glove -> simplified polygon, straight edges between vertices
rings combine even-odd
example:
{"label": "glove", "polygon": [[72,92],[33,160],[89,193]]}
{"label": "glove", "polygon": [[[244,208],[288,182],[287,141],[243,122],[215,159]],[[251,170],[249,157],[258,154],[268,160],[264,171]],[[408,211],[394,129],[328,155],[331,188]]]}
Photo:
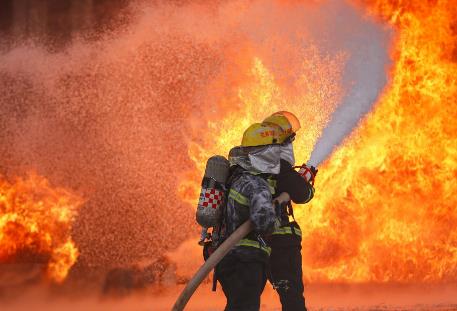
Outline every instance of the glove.
{"label": "glove", "polygon": [[298,172],[304,179],[312,185],[314,185],[315,177],[318,171],[318,169],[313,166],[308,167],[306,164],[303,164],[300,168]]}

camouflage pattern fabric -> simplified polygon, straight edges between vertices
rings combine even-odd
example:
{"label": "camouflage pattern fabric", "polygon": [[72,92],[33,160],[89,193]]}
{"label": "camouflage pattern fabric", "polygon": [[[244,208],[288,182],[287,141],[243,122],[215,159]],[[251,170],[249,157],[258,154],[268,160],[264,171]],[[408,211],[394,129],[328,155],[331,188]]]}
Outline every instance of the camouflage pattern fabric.
{"label": "camouflage pattern fabric", "polygon": [[[276,219],[276,215],[274,207],[272,203],[272,196],[270,188],[266,180],[260,176],[251,174],[243,170],[232,182],[228,197],[227,208],[225,221],[226,237],[232,233],[242,224],[249,219],[253,222],[255,228],[254,232],[248,235],[248,238],[257,242],[257,235],[270,234],[273,232]],[[269,249],[259,241],[259,247],[236,246],[232,251],[238,254],[244,253],[248,257],[263,253],[267,249],[269,254]]]}

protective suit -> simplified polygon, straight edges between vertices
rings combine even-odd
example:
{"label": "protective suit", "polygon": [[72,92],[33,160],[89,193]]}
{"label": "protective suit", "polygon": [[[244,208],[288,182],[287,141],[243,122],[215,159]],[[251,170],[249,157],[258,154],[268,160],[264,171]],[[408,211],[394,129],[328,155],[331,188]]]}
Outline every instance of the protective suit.
{"label": "protective suit", "polygon": [[244,310],[242,311],[260,310],[260,297],[267,280],[266,267],[271,250],[264,242],[265,235],[273,233],[276,219],[276,213],[272,201],[274,186],[268,183],[273,174],[278,174],[280,170],[280,153],[278,148],[276,134],[268,127],[255,124],[246,130],[243,136],[242,146],[230,150],[229,159],[232,165],[229,180],[229,190],[227,206],[224,218],[224,236],[227,237],[249,218],[254,225],[254,230],[240,241],[224,258],[216,267],[216,278],[220,283],[227,300],[225,311]]}
{"label": "protective suit", "polygon": [[[268,243],[272,250],[269,263],[269,269],[268,278],[279,295],[283,311],[301,311],[306,310],[305,304],[302,268],[301,243],[302,239],[301,230],[299,225],[294,219],[290,220],[292,210],[289,205],[279,206],[281,226],[276,228],[268,240]],[[277,193],[285,192],[289,193],[291,200],[295,203],[305,203],[312,199],[314,191],[311,185],[297,173],[287,161],[281,159],[281,171],[277,178]]]}
{"label": "protective suit", "polygon": [[[290,202],[277,207],[277,212],[280,222],[280,226],[276,228],[268,240],[268,243],[271,248],[271,254],[268,267],[268,278],[279,295],[283,311],[306,311],[302,270],[301,244],[302,238],[300,227],[293,217],[293,210]],[[281,128],[282,132],[279,139],[281,144],[280,161],[280,171],[276,178],[276,194],[287,192],[294,203],[301,204],[309,202],[314,196],[314,187],[296,171],[292,168],[295,164],[295,159],[292,142],[296,132],[300,127],[298,120],[295,116],[287,112],[279,112],[264,120],[264,123],[276,125]]]}

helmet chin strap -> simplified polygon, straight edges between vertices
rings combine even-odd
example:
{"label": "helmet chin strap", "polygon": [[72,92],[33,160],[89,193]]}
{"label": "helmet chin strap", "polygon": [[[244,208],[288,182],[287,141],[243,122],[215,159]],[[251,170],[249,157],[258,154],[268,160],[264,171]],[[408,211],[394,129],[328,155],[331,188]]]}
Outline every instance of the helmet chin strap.
{"label": "helmet chin strap", "polygon": [[292,143],[289,143],[281,145],[280,156],[280,158],[286,161],[292,165],[290,166],[295,166],[295,159],[293,147]]}

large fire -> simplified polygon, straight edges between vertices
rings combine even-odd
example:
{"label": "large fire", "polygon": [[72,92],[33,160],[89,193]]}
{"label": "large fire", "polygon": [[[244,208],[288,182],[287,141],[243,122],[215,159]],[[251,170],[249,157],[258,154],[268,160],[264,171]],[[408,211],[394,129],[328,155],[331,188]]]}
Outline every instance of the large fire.
{"label": "large fire", "polygon": [[[296,215],[303,231],[304,276],[307,281],[368,282],[437,282],[457,280],[457,198],[454,194],[457,190],[457,63],[457,7],[453,1],[357,1],[353,4],[364,8],[367,15],[377,19],[379,24],[392,27],[396,34],[389,51],[394,63],[389,70],[389,83],[374,108],[355,130],[322,166],[316,182],[316,197],[309,206],[296,207]],[[241,81],[235,81],[238,87],[235,95],[222,98],[219,104],[225,116],[208,123],[210,137],[220,137],[218,141],[200,142],[190,145],[189,154],[198,167],[181,186],[181,195],[194,203],[198,193],[198,181],[207,157],[215,153],[226,154],[231,147],[238,144],[244,129],[253,122],[258,122],[276,110],[289,110],[298,115],[304,125],[295,144],[297,160],[306,161],[323,128],[344,93],[339,80],[346,56],[328,60],[318,49],[303,52],[303,59],[313,64],[308,67],[306,61],[301,69],[304,86],[291,90],[274,76],[255,53],[246,53],[239,57],[244,59],[246,73]]]}
{"label": "large fire", "polygon": [[457,149],[456,102],[457,98],[456,29],[457,6],[451,1],[425,1],[404,3],[395,1],[375,1],[368,4],[369,12],[380,16],[396,29],[397,37],[391,50],[395,63],[391,71],[391,82],[374,110],[358,129],[322,168],[316,187],[319,193],[309,209],[302,209],[299,217],[306,231],[304,242],[306,277],[311,280],[331,280],[356,282],[371,281],[391,281],[412,282],[457,280],[457,233],[455,226],[457,219],[457,199],[454,194],[457,189]]}
{"label": "large fire", "polygon": [[82,201],[78,196],[64,189],[51,187],[46,179],[33,173],[26,178],[18,178],[12,183],[0,177],[0,263],[43,263],[47,265],[46,275],[50,280],[60,283],[65,279],[70,269],[76,261],[78,256],[78,251],[71,237],[71,228],[78,209]]}
{"label": "large fire", "polygon": [[[180,242],[194,232],[196,241],[198,232],[189,206],[196,206],[202,174],[207,157],[216,154],[227,155],[230,148],[239,144],[244,128],[278,110],[289,110],[303,121],[295,143],[297,163],[306,162],[335,110],[351,89],[345,75],[353,60],[350,47],[362,39],[355,35],[363,19],[394,36],[387,51],[393,61],[384,68],[389,81],[370,113],[361,119],[359,125],[321,166],[316,182],[316,196],[310,204],[296,207],[295,214],[302,228],[304,278],[309,282],[440,282],[457,280],[457,197],[457,106],[457,7],[454,0],[355,0],[339,1],[293,0],[233,1],[152,1],[152,5],[138,0],[138,11],[116,29],[103,31],[94,22],[93,41],[74,36],[74,41],[62,48],[19,41],[11,48],[0,46],[0,173],[10,176],[24,167],[83,188],[91,206],[80,213],[73,234],[81,250],[80,263],[104,266],[130,264],[179,247]],[[33,262],[46,263],[48,277],[61,282],[79,255],[71,236],[73,220],[81,201],[79,197],[63,189],[51,187],[44,178],[32,174],[26,178],[8,182],[0,176],[0,263]],[[177,253],[173,260],[184,263]],[[195,253],[201,251],[191,240]]]}
{"label": "large fire", "polygon": [[[226,154],[230,148],[240,143],[241,134],[252,123],[259,122],[268,115],[285,107],[303,107],[298,111],[294,111],[301,120],[307,119],[314,124],[314,128],[306,128],[306,134],[300,138],[300,146],[309,153],[330,116],[331,111],[342,96],[343,92],[341,85],[341,72],[344,65],[345,57],[342,53],[333,59],[320,55],[317,48],[313,46],[306,50],[302,51],[301,75],[290,89],[285,89],[275,80],[274,76],[265,66],[261,59],[252,55],[251,61],[246,62],[246,80],[233,82],[240,86],[232,97],[221,99],[220,105],[224,111],[225,117],[221,120],[209,121],[205,143],[199,144],[201,140],[195,140],[190,144],[189,155],[196,165],[198,169],[193,175],[182,183],[180,188],[182,196],[190,203],[194,205],[199,192],[199,183],[195,181],[200,178],[200,172],[204,171],[207,158],[214,154]],[[196,127],[196,135],[201,135],[200,128]],[[224,82],[216,80],[215,84]],[[211,139],[218,136],[217,140]]]}

